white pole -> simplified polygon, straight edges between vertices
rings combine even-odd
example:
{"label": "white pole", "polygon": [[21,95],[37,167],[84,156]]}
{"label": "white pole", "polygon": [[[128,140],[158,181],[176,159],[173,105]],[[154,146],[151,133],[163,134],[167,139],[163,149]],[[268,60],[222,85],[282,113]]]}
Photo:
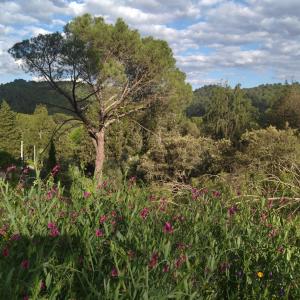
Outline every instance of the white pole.
{"label": "white pole", "polygon": [[36,147],[34,144],[34,166],[36,163]]}
{"label": "white pole", "polygon": [[21,141],[21,161],[23,162],[24,155],[23,154],[23,141]]}

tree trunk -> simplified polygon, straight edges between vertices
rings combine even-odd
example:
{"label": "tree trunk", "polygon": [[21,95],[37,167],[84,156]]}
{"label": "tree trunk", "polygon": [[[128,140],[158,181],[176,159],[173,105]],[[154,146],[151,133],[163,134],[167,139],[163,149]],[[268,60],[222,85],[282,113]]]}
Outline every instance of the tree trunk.
{"label": "tree trunk", "polygon": [[105,158],[105,152],[104,143],[105,141],[104,136],[105,130],[103,127],[96,135],[96,139],[94,140],[94,144],[96,152],[95,167],[94,176],[97,180],[100,184],[102,180],[103,166]]}

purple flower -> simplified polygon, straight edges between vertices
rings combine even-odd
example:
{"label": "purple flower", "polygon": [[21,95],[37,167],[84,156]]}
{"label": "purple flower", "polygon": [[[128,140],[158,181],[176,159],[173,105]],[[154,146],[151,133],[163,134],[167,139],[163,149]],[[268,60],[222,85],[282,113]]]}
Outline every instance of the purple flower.
{"label": "purple flower", "polygon": [[29,269],[29,260],[25,259],[27,260],[23,260],[21,263],[21,267],[24,269]]}
{"label": "purple flower", "polygon": [[96,237],[102,237],[104,234],[102,230],[98,229],[97,228],[95,233]]}
{"label": "purple flower", "polygon": [[146,207],[140,212],[140,214],[141,218],[145,220],[147,217],[150,211],[150,209]]}
{"label": "purple flower", "polygon": [[173,232],[173,228],[170,222],[166,222],[163,229],[163,232],[166,233],[172,234]]}
{"label": "purple flower", "polygon": [[91,195],[91,193],[87,191],[84,191],[83,196],[85,199],[89,198]]}
{"label": "purple flower", "polygon": [[236,205],[234,205],[229,208],[228,209],[228,213],[230,217],[234,215],[234,214],[238,212],[238,209]]}
{"label": "purple flower", "polygon": [[118,270],[114,267],[111,272],[111,276],[114,277],[118,277]]}
{"label": "purple flower", "polygon": [[6,173],[14,172],[16,170],[16,166],[14,165],[9,166],[6,170]]}
{"label": "purple flower", "polygon": [[58,164],[54,166],[51,172],[51,174],[53,177],[57,175],[59,172],[61,168],[59,164]]}
{"label": "purple flower", "polygon": [[158,262],[158,258],[159,256],[157,252],[154,252],[151,257],[149,264],[149,268],[152,269],[156,266]]}

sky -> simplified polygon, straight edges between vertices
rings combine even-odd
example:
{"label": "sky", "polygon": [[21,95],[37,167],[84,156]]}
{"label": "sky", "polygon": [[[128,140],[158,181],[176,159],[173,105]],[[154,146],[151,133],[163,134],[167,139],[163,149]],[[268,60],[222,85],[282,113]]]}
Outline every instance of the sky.
{"label": "sky", "polygon": [[35,78],[24,72],[16,62],[10,56],[6,51],[15,43],[42,33],[62,31],[64,25],[74,17],[87,13],[98,16],[103,16],[108,23],[112,23],[121,16],[132,28],[137,29],[144,36],[151,36],[168,41],[176,59],[178,67],[187,74],[187,81],[195,88],[208,84],[228,83],[233,86],[239,83],[244,87],[250,87],[266,83],[299,81],[300,75],[300,0],[138,0],[0,0],[0,83],[6,83],[18,78],[30,80]]}

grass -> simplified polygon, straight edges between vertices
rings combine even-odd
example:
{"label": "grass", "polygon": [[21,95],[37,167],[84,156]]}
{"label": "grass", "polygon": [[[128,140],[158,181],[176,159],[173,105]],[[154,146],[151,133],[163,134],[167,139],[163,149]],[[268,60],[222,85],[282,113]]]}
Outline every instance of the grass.
{"label": "grass", "polygon": [[139,187],[131,182],[118,189],[113,188],[109,183],[94,189],[93,185],[73,184],[70,195],[66,197],[62,187],[50,180],[46,183],[37,180],[29,189],[19,186],[14,188],[4,181],[0,181],[0,299],[300,299],[300,216],[279,209],[264,198],[253,201],[239,197],[239,203],[233,203],[234,196],[228,192],[202,189],[182,192],[175,196],[168,193],[154,193],[145,187]]}

